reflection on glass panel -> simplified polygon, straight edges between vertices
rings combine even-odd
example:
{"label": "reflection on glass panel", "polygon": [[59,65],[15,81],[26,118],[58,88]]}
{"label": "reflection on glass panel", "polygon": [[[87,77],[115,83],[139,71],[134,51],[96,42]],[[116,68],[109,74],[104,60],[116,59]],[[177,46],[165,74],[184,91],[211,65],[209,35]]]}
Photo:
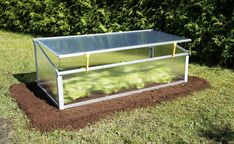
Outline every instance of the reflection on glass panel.
{"label": "reflection on glass panel", "polygon": [[[172,55],[173,49],[173,44],[167,44],[169,45],[165,45],[155,46],[154,49],[154,56],[157,57],[161,56]],[[180,53],[184,53],[181,49],[177,48],[176,49],[176,54]]]}
{"label": "reflection on glass panel", "polygon": [[70,103],[75,100],[79,100],[79,98],[86,99],[93,97],[101,97],[107,95],[119,93],[124,92],[131,90],[139,89],[156,85],[168,83],[179,80],[182,80],[184,77],[184,68],[185,56],[181,57],[177,57],[173,59],[167,59],[141,63],[110,68],[99,70],[84,72],[76,74],[69,75],[63,76],[64,92],[64,99],[65,103]]}
{"label": "reflection on glass panel", "polygon": [[55,67],[59,68],[59,58],[54,54],[42,45],[40,45],[40,48],[44,49],[43,50],[50,59],[52,63],[53,63]]}
{"label": "reflection on glass panel", "polygon": [[86,63],[86,59],[85,55],[80,56],[72,57],[60,59],[60,65],[59,70],[66,70],[75,69],[83,67],[85,67]]}
{"label": "reflection on glass panel", "polygon": [[[149,58],[149,49],[148,47],[146,48],[140,48],[136,49],[124,50],[109,52],[93,54],[90,54],[89,62],[89,66],[95,66],[109,64],[124,62]],[[84,55],[80,56],[60,59],[60,69],[63,70],[78,68],[85,67],[86,65],[86,56]]]}
{"label": "reflection on glass panel", "polygon": [[108,33],[100,35],[84,35],[78,36],[53,38],[43,39],[39,39],[40,43],[41,42],[58,55],[77,53],[99,50],[109,49],[122,47],[148,44],[166,42],[178,41],[185,40],[190,40],[185,38],[166,33],[153,30],[143,30],[141,31],[128,32],[120,33]]}
{"label": "reflection on glass panel", "polygon": [[[150,47],[144,47],[146,48],[141,48],[125,50],[116,51],[101,53],[94,54],[90,54],[89,61],[89,66],[96,66],[110,64],[125,62],[133,61],[136,60],[140,60],[149,58],[151,54],[149,53],[151,52]],[[79,56],[67,58],[60,59],[60,70],[66,70],[79,68],[86,67],[86,56],[84,55],[80,55],[82,56]],[[171,43],[170,45],[166,45],[156,46],[152,48],[154,49],[152,57],[157,57],[161,56],[172,55],[172,50],[173,46]],[[176,54],[180,53],[184,53],[183,51],[178,48],[176,48]]]}
{"label": "reflection on glass panel", "polygon": [[48,93],[56,100],[58,101],[57,92],[57,88],[56,73],[54,69],[50,63],[48,61],[41,50],[36,43],[37,62],[38,64],[38,82],[46,91]]}
{"label": "reflection on glass panel", "polygon": [[91,54],[90,57],[90,66],[95,66],[107,64],[118,63],[123,62],[127,62],[137,60],[149,58],[149,48],[139,48],[137,49],[123,50],[110,52],[95,54]]}

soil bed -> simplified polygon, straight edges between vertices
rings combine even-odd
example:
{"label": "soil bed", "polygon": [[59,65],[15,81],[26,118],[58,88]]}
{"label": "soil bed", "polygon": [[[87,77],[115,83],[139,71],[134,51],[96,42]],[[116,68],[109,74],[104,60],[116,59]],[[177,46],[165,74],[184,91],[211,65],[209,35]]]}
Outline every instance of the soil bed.
{"label": "soil bed", "polygon": [[22,110],[26,113],[27,116],[30,120],[30,127],[32,127],[42,131],[51,131],[55,129],[64,129],[71,130],[80,129],[88,125],[88,124],[92,124],[108,116],[113,114],[118,111],[124,111],[142,107],[150,106],[154,105],[163,101],[169,101],[175,99],[179,97],[183,97],[192,92],[203,89],[209,87],[209,83],[204,79],[197,77],[190,76],[188,83],[168,87],[141,93],[133,96],[128,96],[111,100],[101,102],[73,108],[60,111],[57,107],[54,106],[44,93],[43,91],[38,88],[35,82],[25,84],[23,83],[15,84],[10,87],[10,92],[12,96],[17,102]]}

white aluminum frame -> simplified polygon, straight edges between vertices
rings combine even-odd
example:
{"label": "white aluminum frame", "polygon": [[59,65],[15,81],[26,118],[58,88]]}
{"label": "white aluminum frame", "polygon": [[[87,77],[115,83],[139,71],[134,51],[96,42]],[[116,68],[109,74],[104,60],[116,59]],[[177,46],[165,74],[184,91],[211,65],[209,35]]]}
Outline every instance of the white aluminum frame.
{"label": "white aluminum frame", "polygon": [[[63,85],[63,76],[66,75],[73,74],[86,71],[86,68],[82,68],[71,70],[59,71],[44,51],[40,46],[41,43],[44,47],[44,45],[36,39],[33,39],[34,48],[35,54],[36,74],[36,78],[37,84],[48,96],[58,107],[60,110],[89,104],[108,100],[121,97],[128,96],[130,95],[152,90],[157,89],[164,87],[171,86],[187,82],[188,80],[188,70],[189,58],[190,52],[186,50],[177,44],[177,48],[183,51],[184,53],[175,54],[175,57],[178,57],[185,56],[185,63],[184,80],[177,81],[166,84],[162,84],[157,86],[150,87],[137,90],[134,90],[122,93],[110,95],[106,95],[105,97],[102,97],[94,99],[84,101],[70,104],[64,104]],[[38,63],[37,54],[36,50],[37,48],[36,44],[38,47],[42,52],[47,60],[47,62],[51,64],[51,65],[54,69],[56,73],[57,88],[58,98],[58,102],[41,86],[39,82],[38,71]],[[149,58],[145,59],[131,61],[129,62],[125,62],[110,64],[99,66],[94,66],[89,68],[89,71],[108,68],[119,66],[127,65],[145,62],[153,61],[172,58],[172,55],[169,55],[157,57],[153,57],[154,50],[153,47],[160,45],[169,44],[174,42],[161,42],[163,43],[152,44],[148,44],[146,45],[126,47],[118,49],[102,50],[95,51],[91,52],[89,52],[90,54],[106,52],[119,50],[130,49],[136,48],[149,47]],[[68,57],[77,56],[77,54],[73,55],[67,54],[69,55],[63,56],[65,55],[59,56],[55,54],[58,58],[63,58]],[[98,35],[102,35],[100,34],[95,34]],[[55,53],[51,51],[53,54]],[[44,38],[39,38],[42,39]]]}

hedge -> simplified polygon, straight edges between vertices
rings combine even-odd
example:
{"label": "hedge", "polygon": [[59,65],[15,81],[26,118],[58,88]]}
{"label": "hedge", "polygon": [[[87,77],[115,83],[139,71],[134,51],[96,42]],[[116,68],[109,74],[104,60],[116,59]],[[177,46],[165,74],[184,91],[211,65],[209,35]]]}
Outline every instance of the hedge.
{"label": "hedge", "polygon": [[198,62],[209,65],[221,65],[227,67],[234,68],[234,9],[234,4],[232,0],[156,0],[158,1],[147,0],[66,0],[0,0],[0,28],[10,30],[42,35],[44,36],[61,35],[67,35],[93,33],[116,31],[121,31],[141,29],[154,29],[164,31],[178,35],[188,37],[192,39],[192,43],[184,44],[192,53],[192,60]]}

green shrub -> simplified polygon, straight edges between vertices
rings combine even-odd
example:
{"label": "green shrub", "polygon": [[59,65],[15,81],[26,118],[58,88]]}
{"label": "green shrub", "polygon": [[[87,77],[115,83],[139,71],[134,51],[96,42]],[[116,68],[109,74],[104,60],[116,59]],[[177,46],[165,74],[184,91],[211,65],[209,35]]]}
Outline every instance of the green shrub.
{"label": "green shrub", "polygon": [[183,45],[186,47],[192,52],[192,60],[210,65],[222,65],[228,67],[234,68],[234,9],[234,3],[230,0],[193,0],[189,1],[185,0],[158,0],[156,1],[148,0],[71,0],[67,1],[63,0],[47,0],[43,1],[37,0],[0,0],[0,28],[29,33],[38,34],[46,36],[51,35],[66,35],[75,34],[96,33],[112,31],[121,31],[141,29],[156,29],[191,38],[193,42]]}

